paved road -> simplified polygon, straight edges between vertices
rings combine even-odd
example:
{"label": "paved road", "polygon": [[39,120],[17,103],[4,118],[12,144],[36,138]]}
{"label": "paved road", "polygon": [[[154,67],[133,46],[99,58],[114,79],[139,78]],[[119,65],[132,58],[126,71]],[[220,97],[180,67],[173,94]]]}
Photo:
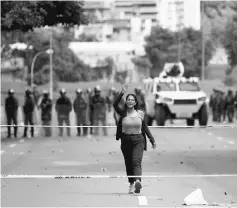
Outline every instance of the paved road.
{"label": "paved road", "polygon": [[[40,178],[24,179],[2,179],[2,185],[1,190],[2,202],[1,206],[32,206],[36,207],[63,206],[101,206],[118,207],[139,206],[143,195],[149,206],[182,206],[184,198],[199,187],[202,191],[205,199],[208,203],[228,204],[237,207],[237,128],[175,129],[151,129],[156,139],[158,146],[157,150],[152,150],[150,144],[148,150],[144,153],[143,168],[143,175],[160,175],[160,178],[143,178],[143,192],[139,195],[127,195],[128,185],[126,178],[56,179],[49,178],[45,179]],[[111,175],[118,176],[125,175],[124,163],[120,148],[120,142],[115,140],[114,129],[110,129],[108,137],[86,137],[56,138],[44,138],[40,137],[25,140],[19,139],[2,142],[1,156],[2,160],[2,173],[7,174],[48,175]],[[206,177],[212,173],[220,176]],[[222,174],[231,174],[231,176],[222,176]],[[200,175],[197,177],[189,177],[192,175]]]}

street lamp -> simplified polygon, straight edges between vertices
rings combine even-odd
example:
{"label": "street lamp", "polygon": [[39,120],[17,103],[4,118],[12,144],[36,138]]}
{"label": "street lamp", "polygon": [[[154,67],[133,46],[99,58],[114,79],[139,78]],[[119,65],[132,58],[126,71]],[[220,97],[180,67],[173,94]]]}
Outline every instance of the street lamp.
{"label": "street lamp", "polygon": [[51,49],[49,49],[45,51],[41,51],[36,54],[33,59],[31,66],[31,86],[33,89],[33,81],[34,67],[35,62],[38,56],[39,56],[44,53],[46,53],[50,55],[53,54],[53,50]]}

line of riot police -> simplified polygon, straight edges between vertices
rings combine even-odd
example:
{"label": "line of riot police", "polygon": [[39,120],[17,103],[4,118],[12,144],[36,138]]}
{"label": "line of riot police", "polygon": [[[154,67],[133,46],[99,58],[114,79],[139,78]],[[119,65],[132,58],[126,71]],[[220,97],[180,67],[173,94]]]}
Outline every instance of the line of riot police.
{"label": "line of riot police", "polygon": [[[55,107],[59,129],[59,136],[63,136],[63,125],[66,124],[67,136],[71,136],[70,119],[70,113],[74,111],[76,118],[76,126],[107,126],[107,112],[113,112],[113,115],[116,126],[120,116],[113,110],[112,104],[115,97],[119,93],[113,86],[109,91],[107,96],[102,95],[100,86],[98,84],[93,91],[90,89],[83,90],[79,88],[77,89],[75,98],[72,103],[65,89],[61,89],[59,98],[56,100]],[[34,86],[32,91],[28,89],[25,92],[25,99],[23,107],[24,121],[24,130],[23,137],[28,137],[27,133],[28,131],[27,125],[31,124],[30,132],[32,137],[34,137],[34,121],[33,116],[35,109],[40,110],[41,114],[41,120],[43,128],[44,136],[48,137],[52,136],[52,129],[50,128],[52,121],[52,114],[53,102],[50,97],[48,91],[44,90],[41,96]],[[17,121],[19,102],[17,98],[15,97],[13,89],[9,89],[8,96],[5,101],[5,109],[7,120],[7,125],[14,124],[14,137],[17,137]],[[99,127],[82,127],[77,127],[77,136],[98,135]],[[141,109],[145,111],[146,109],[144,96],[142,93],[140,88],[136,88],[134,92],[136,95]],[[11,138],[11,127],[8,125],[8,138]],[[107,128],[102,128],[104,136],[108,136]],[[122,99],[119,105],[123,106],[125,101]]]}
{"label": "line of riot police", "polygon": [[229,123],[232,123],[234,120],[235,114],[236,112],[236,120],[237,118],[237,90],[235,96],[232,90],[228,90],[228,91],[225,95],[225,93],[223,90],[219,89],[213,89],[213,92],[210,98],[210,100],[209,105],[212,111],[213,118],[213,122],[225,122],[227,117]]}

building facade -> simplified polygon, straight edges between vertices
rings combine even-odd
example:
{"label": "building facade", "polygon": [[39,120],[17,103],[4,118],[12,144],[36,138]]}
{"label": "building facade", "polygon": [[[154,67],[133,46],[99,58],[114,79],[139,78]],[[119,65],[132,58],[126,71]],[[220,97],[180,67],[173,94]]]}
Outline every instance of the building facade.
{"label": "building facade", "polygon": [[197,30],[201,29],[200,28],[200,0],[159,0],[159,17],[160,21],[159,22],[162,27],[169,29],[173,31],[176,31],[185,27],[191,27]]}

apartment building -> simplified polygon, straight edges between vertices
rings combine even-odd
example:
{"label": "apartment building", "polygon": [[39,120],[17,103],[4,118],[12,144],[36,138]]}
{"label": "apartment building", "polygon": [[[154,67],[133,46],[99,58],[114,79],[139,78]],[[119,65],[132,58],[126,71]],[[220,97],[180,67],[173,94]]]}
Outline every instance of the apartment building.
{"label": "apartment building", "polygon": [[120,18],[125,19],[130,19],[136,15],[138,16],[139,15],[143,23],[145,20],[149,19],[155,24],[157,23],[158,19],[158,11],[157,0],[115,0],[114,5],[115,10],[120,13]]}
{"label": "apartment building", "polygon": [[159,0],[159,22],[162,27],[170,29],[174,31],[176,31],[185,27],[191,27],[198,30],[200,29],[200,0]]}

